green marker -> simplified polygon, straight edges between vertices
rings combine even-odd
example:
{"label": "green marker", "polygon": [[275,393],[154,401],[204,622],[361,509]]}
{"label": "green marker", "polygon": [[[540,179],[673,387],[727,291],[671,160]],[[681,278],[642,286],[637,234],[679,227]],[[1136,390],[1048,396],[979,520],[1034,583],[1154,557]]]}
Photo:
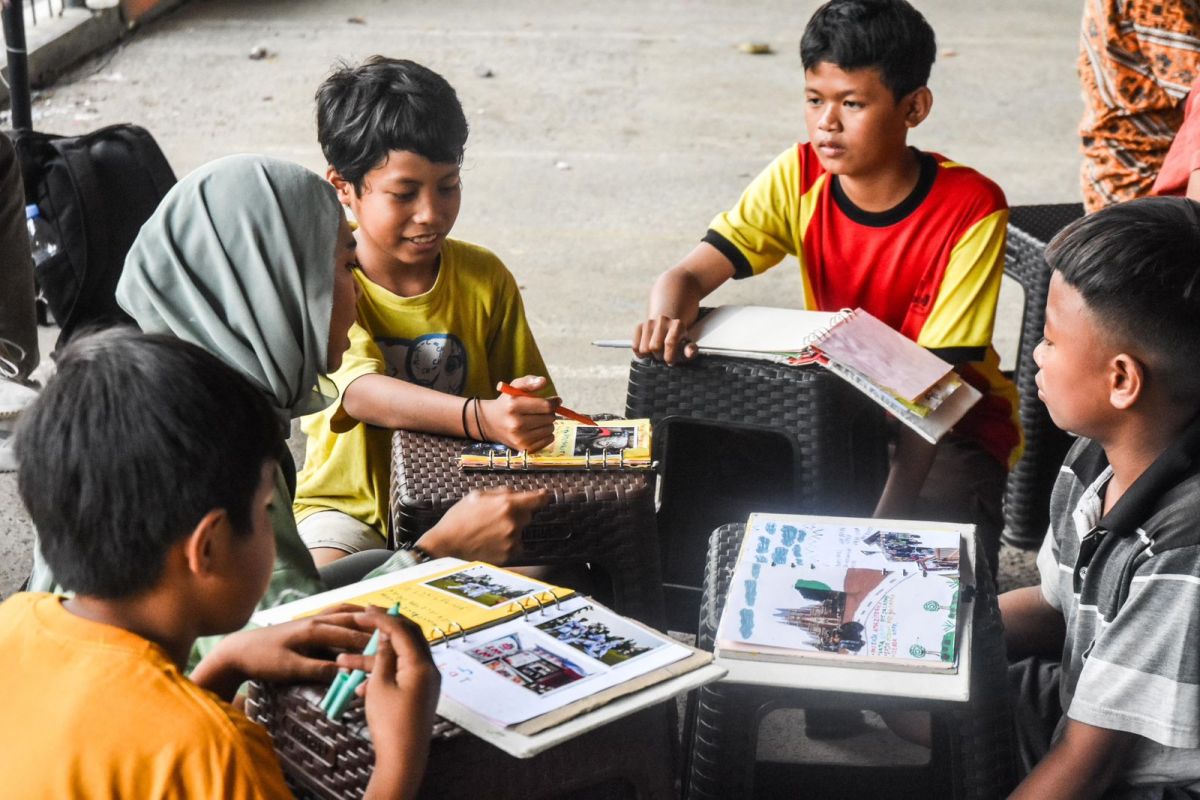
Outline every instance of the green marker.
{"label": "green marker", "polygon": [[[367,675],[364,671],[356,669],[348,673],[344,671],[339,672],[325,696],[322,700],[320,706],[326,713],[330,720],[337,721],[341,716],[353,698],[355,690],[366,679]],[[375,656],[378,646],[379,631],[378,627],[371,637],[363,652],[364,656]],[[395,603],[387,612],[389,616],[400,616],[400,603]]]}

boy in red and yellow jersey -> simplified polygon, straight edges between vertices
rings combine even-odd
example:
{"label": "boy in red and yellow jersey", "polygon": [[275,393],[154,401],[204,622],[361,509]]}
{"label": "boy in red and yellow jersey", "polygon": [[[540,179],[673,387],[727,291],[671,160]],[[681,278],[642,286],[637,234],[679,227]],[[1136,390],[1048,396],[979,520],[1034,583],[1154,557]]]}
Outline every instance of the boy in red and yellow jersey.
{"label": "boy in red and yellow jersey", "polygon": [[701,244],[658,279],[651,293],[648,318],[634,333],[634,352],[673,363],[694,356],[696,349],[687,337],[701,300],[729,279],[761,274],[791,253],[800,261],[804,306],[814,310],[863,309],[955,365],[961,376],[985,394],[983,399],[936,448],[898,425],[889,478],[875,510],[876,516],[937,518],[976,523],[994,570],[1002,526],[1001,501],[1007,470],[1019,455],[1021,443],[1015,387],[1000,374],[991,338],[1003,266],[1007,205],[1000,187],[974,170],[907,145],[907,132],[927,117],[933,98],[926,84],[936,51],[934,33],[922,15],[904,0],[831,0],[815,12],[801,40],[808,141],[785,150],[749,185],[734,208],[715,217]]}

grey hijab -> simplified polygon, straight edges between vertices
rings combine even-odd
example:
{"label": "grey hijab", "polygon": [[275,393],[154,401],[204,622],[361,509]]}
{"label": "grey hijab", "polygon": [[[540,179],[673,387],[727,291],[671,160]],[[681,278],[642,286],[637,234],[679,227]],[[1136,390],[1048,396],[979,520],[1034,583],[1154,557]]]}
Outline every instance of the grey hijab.
{"label": "grey hijab", "polygon": [[283,419],[316,412],[331,403],[332,395],[317,386],[326,370],[333,295],[333,265],[342,211],[334,190],[324,179],[296,164],[256,155],[236,155],[216,160],[195,170],[173,187],[140,232],[129,253],[116,294],[119,303],[146,332],[169,333],[203,347],[256,383],[266,392]]}

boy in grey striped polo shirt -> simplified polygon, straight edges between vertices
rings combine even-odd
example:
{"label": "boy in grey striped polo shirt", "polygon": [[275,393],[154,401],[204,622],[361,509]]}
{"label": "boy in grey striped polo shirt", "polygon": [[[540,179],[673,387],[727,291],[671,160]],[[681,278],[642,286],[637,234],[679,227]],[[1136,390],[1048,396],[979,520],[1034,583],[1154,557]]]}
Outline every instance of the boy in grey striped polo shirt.
{"label": "boy in grey striped polo shirt", "polygon": [[1073,223],[1052,241],[1045,254],[1053,269],[1043,340],[1035,352],[1039,393],[1056,425],[1081,437],[1069,454],[1053,491],[1050,529],[1038,557],[1042,584],[1006,593],[1000,599],[1009,653],[1014,687],[1019,691],[1018,736],[1029,773],[1013,797],[1200,797],[1200,463],[1200,205],[1182,198],[1146,198],[1110,207]]}

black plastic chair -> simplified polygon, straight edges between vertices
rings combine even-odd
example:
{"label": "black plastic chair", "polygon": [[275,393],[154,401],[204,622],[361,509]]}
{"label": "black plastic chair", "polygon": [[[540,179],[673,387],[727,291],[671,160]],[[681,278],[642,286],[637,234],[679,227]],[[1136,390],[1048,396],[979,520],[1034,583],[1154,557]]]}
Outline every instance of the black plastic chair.
{"label": "black plastic chair", "polygon": [[1018,354],[1013,376],[1020,396],[1020,418],[1025,438],[1025,453],[1011,471],[1007,483],[1004,502],[1005,528],[1002,539],[1008,544],[1024,549],[1034,549],[1041,545],[1047,526],[1050,493],[1064,457],[1073,439],[1054,425],[1043,403],[1038,399],[1035,378],[1037,367],[1033,360],[1033,351],[1043,335],[1046,302],[1051,271],[1043,256],[1047,243],[1065,226],[1083,215],[1083,205],[1069,204],[1018,206],[1011,209],[1008,229],[1005,273],[1020,284],[1024,292],[1024,306]]}

